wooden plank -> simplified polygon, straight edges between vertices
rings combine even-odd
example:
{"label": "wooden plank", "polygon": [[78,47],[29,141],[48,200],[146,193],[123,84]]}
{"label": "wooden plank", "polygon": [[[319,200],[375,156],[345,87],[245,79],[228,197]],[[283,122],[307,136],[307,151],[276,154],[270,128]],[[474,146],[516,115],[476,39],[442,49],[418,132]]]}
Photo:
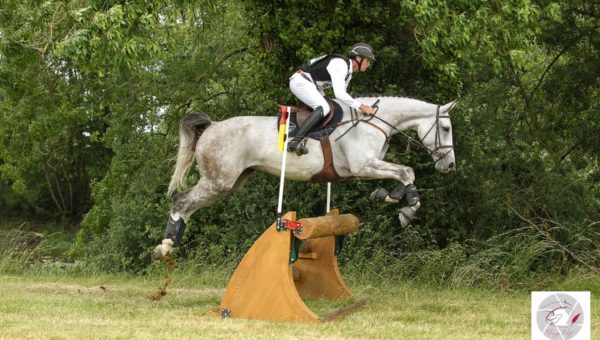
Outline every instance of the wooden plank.
{"label": "wooden plank", "polygon": [[303,240],[335,235],[345,235],[354,232],[358,229],[359,222],[358,218],[351,214],[345,214],[341,215],[332,215],[310,218],[304,218],[299,220],[302,226],[302,232],[299,234],[295,234],[296,238]]}
{"label": "wooden plank", "polygon": [[[279,321],[283,320],[292,321],[318,321],[318,316],[307,307],[298,293],[294,284],[292,273],[292,268],[289,264],[289,256],[292,237],[290,231],[277,231],[274,223],[254,244],[241,261],[229,282],[220,306],[220,310],[226,309],[231,311],[229,316],[246,318]],[[295,212],[290,212],[284,216],[289,219],[295,219]]]}
{"label": "wooden plank", "polygon": [[[301,258],[294,264],[294,268],[298,270],[296,285],[298,291],[302,297],[336,299],[343,299],[353,295],[345,283],[340,273],[335,254],[335,236],[329,236],[325,237],[309,239],[311,252],[318,254],[316,259],[309,259]],[[339,210],[335,209],[330,212],[330,215],[335,216],[339,214]]]}

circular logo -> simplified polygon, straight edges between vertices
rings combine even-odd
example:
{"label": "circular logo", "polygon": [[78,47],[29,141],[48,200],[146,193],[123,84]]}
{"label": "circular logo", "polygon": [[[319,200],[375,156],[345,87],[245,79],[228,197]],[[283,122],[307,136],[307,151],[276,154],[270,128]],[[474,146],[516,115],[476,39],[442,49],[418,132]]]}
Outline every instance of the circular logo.
{"label": "circular logo", "polygon": [[583,309],[580,303],[570,295],[562,293],[555,293],[545,298],[541,303],[537,310],[536,316],[537,324],[541,332],[549,339],[558,339],[562,340],[571,339],[576,336],[581,329],[583,325],[584,318]]}

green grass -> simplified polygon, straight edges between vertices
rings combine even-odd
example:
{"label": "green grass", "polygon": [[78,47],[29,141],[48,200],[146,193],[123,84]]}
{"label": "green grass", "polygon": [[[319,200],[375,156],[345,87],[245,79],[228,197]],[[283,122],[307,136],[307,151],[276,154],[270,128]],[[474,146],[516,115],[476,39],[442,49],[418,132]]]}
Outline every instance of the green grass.
{"label": "green grass", "polygon": [[[381,259],[345,262],[342,270],[357,299],[368,298],[369,305],[341,320],[323,324],[281,323],[217,318],[210,312],[217,308],[229,276],[236,264],[228,260],[220,266],[201,266],[191,261],[184,261],[170,275],[172,279],[167,295],[159,301],[151,301],[147,296],[162,284],[164,267],[153,265],[144,270],[145,275],[110,274],[98,273],[92,264],[81,262],[69,263],[61,262],[60,257],[72,239],[69,229],[57,227],[52,233],[45,233],[40,243],[28,241],[35,228],[13,224],[12,228],[0,228],[0,339],[97,339],[101,338],[168,339],[240,338],[305,339],[530,339],[530,290],[588,290],[592,292],[592,339],[600,337],[600,274],[574,270],[571,276],[563,277],[534,275],[518,284],[496,284],[494,280],[473,287],[472,280],[454,280],[454,275],[442,280],[439,272],[444,262],[426,252],[419,253],[420,258],[431,259],[421,263],[438,263],[424,273],[437,274],[431,277],[420,275],[408,281],[394,278],[406,272],[406,258],[386,267]],[[317,314],[323,316],[348,303],[322,300],[308,300],[307,305]]]}
{"label": "green grass", "polygon": [[[526,291],[500,292],[480,289],[429,287],[410,283],[386,284],[351,284],[356,297],[369,299],[369,305],[341,320],[322,324],[280,323],[234,319],[220,319],[210,314],[218,305],[228,277],[221,271],[198,274],[174,271],[167,295],[159,301],[148,300],[147,295],[162,283],[161,275],[134,276],[124,275],[93,275],[78,277],[71,275],[0,275],[0,339],[45,338],[58,339],[137,338],[141,339],[156,338],[260,338],[283,339],[297,338],[356,339],[368,338],[379,339],[530,339],[530,293]],[[550,289],[592,289],[592,338],[600,337],[600,303],[598,299],[600,288],[598,277],[568,280]],[[320,315],[324,315],[336,304],[325,301],[308,301],[308,305]]]}

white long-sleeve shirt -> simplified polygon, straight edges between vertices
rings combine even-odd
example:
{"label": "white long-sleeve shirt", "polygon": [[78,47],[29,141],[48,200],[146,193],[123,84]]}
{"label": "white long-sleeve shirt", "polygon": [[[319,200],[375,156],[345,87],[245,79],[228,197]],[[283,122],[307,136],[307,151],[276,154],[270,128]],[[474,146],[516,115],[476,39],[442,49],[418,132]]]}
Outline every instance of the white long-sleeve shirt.
{"label": "white long-sleeve shirt", "polygon": [[[330,60],[328,65],[326,68],[331,77],[331,81],[316,81],[317,89],[324,95],[323,89],[332,87],[335,98],[339,99],[346,104],[351,107],[358,110],[360,107],[361,103],[354,99],[346,92],[353,73],[351,61],[349,68],[348,65],[343,59],[334,57]],[[345,79],[347,74],[349,78]]]}

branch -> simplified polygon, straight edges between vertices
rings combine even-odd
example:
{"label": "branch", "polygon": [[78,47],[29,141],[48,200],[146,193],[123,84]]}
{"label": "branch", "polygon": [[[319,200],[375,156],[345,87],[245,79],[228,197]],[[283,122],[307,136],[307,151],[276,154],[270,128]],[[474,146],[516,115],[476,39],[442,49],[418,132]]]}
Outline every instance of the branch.
{"label": "branch", "polygon": [[44,170],[44,174],[47,182],[48,188],[48,189],[53,200],[53,201],[59,210],[63,210],[62,209],[52,189],[52,185],[48,174],[48,168],[46,162],[42,162]]}
{"label": "branch", "polygon": [[542,75],[538,81],[537,85],[534,88],[534,89],[530,92],[529,97],[530,100],[541,85],[545,77],[548,73],[549,71],[557,61],[572,45],[571,43],[570,45],[564,46],[563,50],[560,51],[555,57],[549,65],[547,66]]}
{"label": "branch", "polygon": [[511,56],[507,54],[510,63],[510,69],[512,73],[520,93],[523,98],[525,102],[525,107],[529,112],[531,108],[530,101],[530,95],[527,94],[527,90],[521,79],[517,73]]}
{"label": "branch", "polygon": [[202,99],[202,104],[206,103],[215,98],[219,96],[229,94],[229,92],[228,91],[224,91],[215,94],[203,100]]}
{"label": "branch", "polygon": [[[592,271],[598,274],[598,269],[591,266],[572,252],[567,248],[552,238],[550,234],[545,232],[539,228],[539,226],[528,219],[519,214],[513,207],[507,207],[522,220],[527,223],[542,236],[551,243],[558,247],[564,252],[568,253],[572,258]],[[565,228],[556,222],[552,221],[552,223],[560,226]]]}
{"label": "branch", "polygon": [[218,69],[224,61],[237,54],[239,54],[248,50],[248,48],[244,47],[245,48],[240,48],[231,52],[224,56],[223,57],[217,64],[216,67]]}
{"label": "branch", "polygon": [[560,156],[558,162],[559,164],[566,159],[566,158],[580,143],[581,142],[577,141],[563,153],[564,154]]}

